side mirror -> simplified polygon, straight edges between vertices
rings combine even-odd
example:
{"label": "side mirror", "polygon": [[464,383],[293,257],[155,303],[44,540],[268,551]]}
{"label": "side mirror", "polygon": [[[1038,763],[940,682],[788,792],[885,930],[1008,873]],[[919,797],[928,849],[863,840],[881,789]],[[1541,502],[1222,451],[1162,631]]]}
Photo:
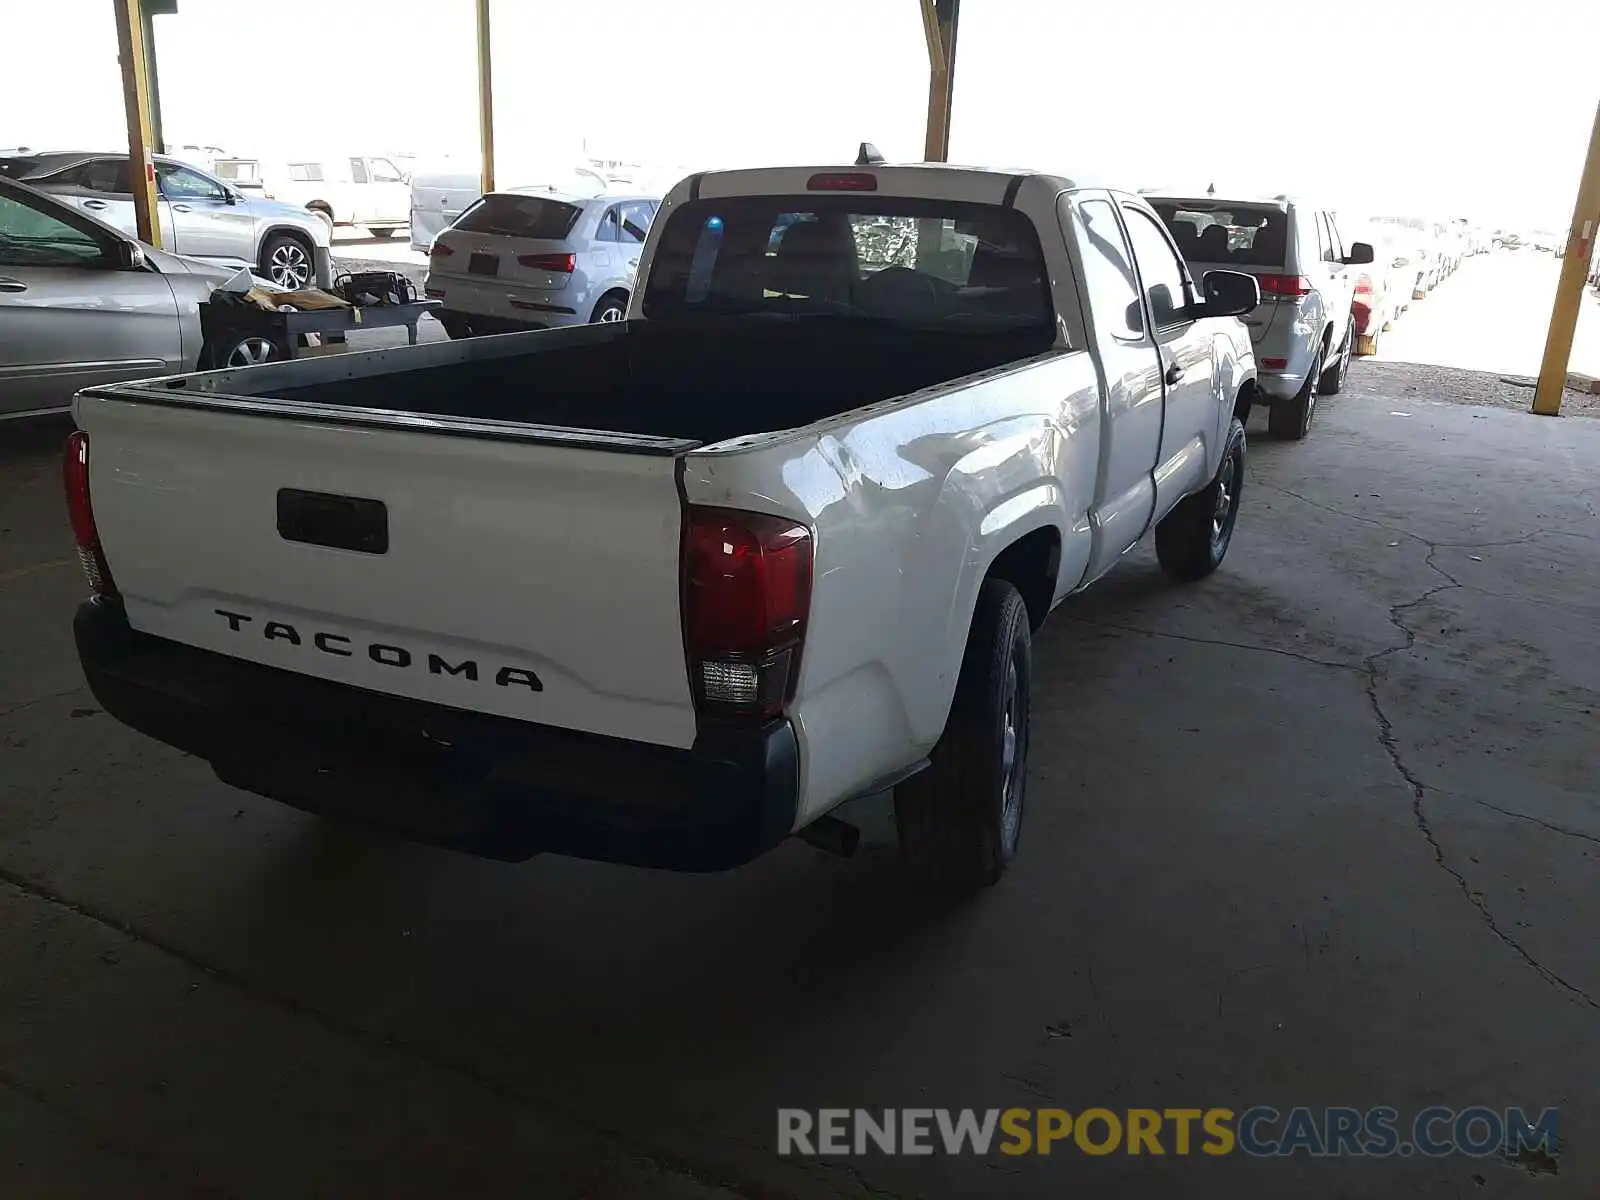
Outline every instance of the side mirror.
{"label": "side mirror", "polygon": [[1354,242],[1349,246],[1347,255],[1343,261],[1347,265],[1363,265],[1373,263],[1375,259],[1375,253],[1374,248],[1371,244],[1363,242]]}
{"label": "side mirror", "polygon": [[225,203],[231,206],[236,205],[240,199],[240,195],[231,189],[224,189],[224,195]]}
{"label": "side mirror", "polygon": [[1255,276],[1246,273],[1223,270],[1207,271],[1202,280],[1203,298],[1198,315],[1202,317],[1239,316],[1253,311],[1260,303],[1260,285]]}
{"label": "side mirror", "polygon": [[148,262],[142,246],[135,242],[129,241],[120,241],[115,244],[114,256],[118,270],[143,270],[147,268]]}

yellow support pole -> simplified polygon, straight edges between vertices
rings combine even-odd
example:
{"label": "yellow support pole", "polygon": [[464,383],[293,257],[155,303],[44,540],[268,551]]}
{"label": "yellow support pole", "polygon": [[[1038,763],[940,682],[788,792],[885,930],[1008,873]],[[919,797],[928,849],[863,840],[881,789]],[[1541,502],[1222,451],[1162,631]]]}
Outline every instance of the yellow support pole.
{"label": "yellow support pole", "polygon": [[115,14],[130,158],[130,175],[139,239],[153,246],[161,246],[152,145],[146,49],[140,0],[112,0]]}
{"label": "yellow support pole", "polygon": [[960,0],[919,0],[930,63],[930,76],[924,158],[928,162],[948,162],[957,30]]}
{"label": "yellow support pole", "polygon": [[491,53],[491,36],[489,0],[476,0],[478,87],[482,172],[481,179],[482,190],[486,194],[494,189],[495,172]]}
{"label": "yellow support pole", "polygon": [[1569,360],[1596,235],[1600,230],[1600,105],[1598,105],[1567,240],[1538,384],[1531,411],[1540,415],[1559,416],[1566,383]]}

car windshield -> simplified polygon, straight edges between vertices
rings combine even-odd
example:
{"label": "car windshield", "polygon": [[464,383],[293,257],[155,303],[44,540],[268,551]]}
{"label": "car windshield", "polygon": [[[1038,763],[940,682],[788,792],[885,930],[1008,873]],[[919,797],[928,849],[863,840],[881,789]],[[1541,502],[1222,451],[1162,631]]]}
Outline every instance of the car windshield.
{"label": "car windshield", "polygon": [[1276,207],[1203,202],[1153,200],[1152,205],[1173,236],[1184,257],[1191,262],[1246,267],[1280,267],[1286,262],[1288,214]]}
{"label": "car windshield", "polygon": [[886,321],[906,325],[994,329],[1053,328],[1054,318],[1043,255],[1031,224],[1020,212],[999,206],[864,195],[819,196],[814,194],[691,201],[676,208],[666,222],[651,270],[644,302],[645,316],[678,318],[712,315],[799,317],[824,315],[845,319]]}
{"label": "car windshield", "polygon": [[455,228],[462,231],[537,239],[560,240],[568,237],[582,210],[577,206],[547,197],[496,194],[485,197],[458,218]]}

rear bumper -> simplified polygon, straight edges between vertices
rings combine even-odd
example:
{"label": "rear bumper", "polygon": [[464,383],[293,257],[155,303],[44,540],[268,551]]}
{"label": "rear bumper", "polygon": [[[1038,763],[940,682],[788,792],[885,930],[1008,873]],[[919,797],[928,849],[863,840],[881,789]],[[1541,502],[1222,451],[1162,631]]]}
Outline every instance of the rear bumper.
{"label": "rear bumper", "polygon": [[541,289],[493,279],[484,280],[430,271],[424,282],[427,297],[444,301],[446,309],[469,318],[527,327],[555,327],[587,323],[593,304],[588,289],[576,284],[562,289]]}
{"label": "rear bumper", "polygon": [[702,730],[691,750],[681,750],[588,735],[393,697],[228,657],[133,631],[117,602],[89,601],[80,606],[73,624],[80,660],[92,691],[106,712],[138,731],[208,761],[222,781],[287,804],[469,853],[513,861],[546,852],[645,866],[694,871],[723,870],[749,861],[787,837],[794,823],[799,776],[796,734],[785,720],[752,730]]}

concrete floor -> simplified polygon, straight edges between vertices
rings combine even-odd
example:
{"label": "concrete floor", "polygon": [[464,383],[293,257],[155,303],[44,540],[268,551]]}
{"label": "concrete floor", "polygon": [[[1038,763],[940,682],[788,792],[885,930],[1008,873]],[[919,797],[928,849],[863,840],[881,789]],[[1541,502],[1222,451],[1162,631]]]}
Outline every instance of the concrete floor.
{"label": "concrete floor", "polygon": [[[203,764],[136,736],[101,714],[81,684],[67,625],[83,586],[69,552],[52,427],[4,437],[0,498],[0,1196],[714,1196],[998,1196],[1231,1194],[1593,1197],[1600,1189],[1600,886],[1600,645],[1600,425],[1363,394],[1358,364],[1351,394],[1326,401],[1305,443],[1253,439],[1244,513],[1224,570],[1198,587],[1168,585],[1146,551],[1056,614],[1039,639],[1031,788],[1023,857],[1000,888],[948,912],[912,904],[882,833],[849,863],[791,844],[737,873],[689,878],[549,858],[511,867],[356,835],[218,784]],[[776,1106],[1246,1107],[1251,1105],[1560,1106],[1564,1154],[1555,1179],[1489,1159],[1341,1161],[1102,1157],[779,1161],[773,1153]]]}

